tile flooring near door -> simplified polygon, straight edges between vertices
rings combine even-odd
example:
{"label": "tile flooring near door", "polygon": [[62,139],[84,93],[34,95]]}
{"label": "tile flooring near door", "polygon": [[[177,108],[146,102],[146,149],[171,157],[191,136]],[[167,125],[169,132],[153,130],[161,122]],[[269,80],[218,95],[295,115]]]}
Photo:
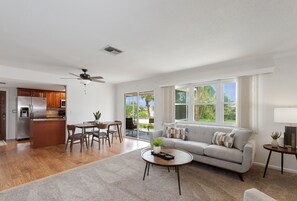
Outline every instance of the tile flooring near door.
{"label": "tile flooring near door", "polygon": [[65,145],[60,145],[34,149],[30,147],[30,141],[19,141],[11,140],[7,141],[7,146],[0,146],[0,191],[39,179],[67,170],[92,162],[110,157],[116,155],[128,152],[148,146],[149,143],[132,139],[125,138],[121,144],[118,140],[115,140],[111,147],[102,145],[100,151],[96,142],[93,147],[88,149],[84,148],[82,153],[80,153],[80,145],[73,145],[73,151],[65,150]]}

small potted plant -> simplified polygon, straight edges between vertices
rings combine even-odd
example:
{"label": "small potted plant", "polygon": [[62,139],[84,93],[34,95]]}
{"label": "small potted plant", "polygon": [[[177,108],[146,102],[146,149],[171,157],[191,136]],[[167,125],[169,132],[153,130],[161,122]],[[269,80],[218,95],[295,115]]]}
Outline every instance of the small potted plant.
{"label": "small potted plant", "polygon": [[153,150],[155,154],[159,154],[161,150],[161,147],[164,143],[163,139],[159,137],[160,138],[155,138],[152,144],[153,144]]}
{"label": "small potted plant", "polygon": [[281,132],[275,131],[273,131],[271,135],[272,139],[271,145],[273,145],[271,146],[277,148],[278,147],[278,143],[277,139],[281,137]]}
{"label": "small potted plant", "polygon": [[98,110],[97,112],[93,112],[93,114],[95,118],[95,123],[99,124],[99,121],[101,116],[101,112]]}

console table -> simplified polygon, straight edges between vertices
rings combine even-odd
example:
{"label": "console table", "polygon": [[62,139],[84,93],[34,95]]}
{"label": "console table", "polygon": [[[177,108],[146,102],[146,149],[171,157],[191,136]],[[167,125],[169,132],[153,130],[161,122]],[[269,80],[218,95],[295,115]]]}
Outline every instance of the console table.
{"label": "console table", "polygon": [[283,164],[284,160],[283,155],[286,154],[295,155],[297,161],[297,149],[295,148],[296,149],[291,148],[279,147],[275,148],[270,145],[272,144],[266,144],[262,146],[264,147],[263,148],[267,150],[269,150],[269,154],[267,160],[265,169],[264,173],[263,178],[265,177],[268,166],[270,160],[271,154],[272,152],[276,152],[281,153],[281,174],[283,174]]}

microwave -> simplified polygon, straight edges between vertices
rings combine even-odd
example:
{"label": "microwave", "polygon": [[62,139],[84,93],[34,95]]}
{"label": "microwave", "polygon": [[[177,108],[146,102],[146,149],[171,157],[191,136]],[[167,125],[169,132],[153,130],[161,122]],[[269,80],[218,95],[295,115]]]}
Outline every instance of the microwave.
{"label": "microwave", "polygon": [[61,99],[61,105],[60,103],[61,107],[62,108],[66,108],[66,100],[65,99]]}

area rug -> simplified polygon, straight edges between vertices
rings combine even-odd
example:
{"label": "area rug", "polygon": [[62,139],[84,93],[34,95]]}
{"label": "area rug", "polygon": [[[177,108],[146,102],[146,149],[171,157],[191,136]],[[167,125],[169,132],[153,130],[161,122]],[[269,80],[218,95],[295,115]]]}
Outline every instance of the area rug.
{"label": "area rug", "polygon": [[282,176],[279,171],[269,169],[267,173],[266,178],[262,178],[263,171],[263,167],[255,166],[244,176],[246,182],[241,182],[236,174],[232,172],[209,166],[194,162],[193,164],[180,168],[181,184],[181,191],[182,195],[179,195],[176,174],[174,170],[168,172],[166,168],[156,166],[150,167],[150,174],[144,181],[142,180],[145,164],[140,155],[140,150],[113,157],[86,165],[43,179],[8,190],[0,192],[0,201],[20,201],[24,200],[37,201],[41,200],[45,201],[52,200],[70,201],[81,200],[127,200],[132,201],[145,200],[161,201],[178,200],[182,201],[187,200],[199,200],[203,201],[218,200],[243,200],[244,190],[254,187],[268,194],[278,200],[296,200],[297,175],[285,173]]}
{"label": "area rug", "polygon": [[0,146],[4,146],[8,144],[3,140],[0,140]]}

